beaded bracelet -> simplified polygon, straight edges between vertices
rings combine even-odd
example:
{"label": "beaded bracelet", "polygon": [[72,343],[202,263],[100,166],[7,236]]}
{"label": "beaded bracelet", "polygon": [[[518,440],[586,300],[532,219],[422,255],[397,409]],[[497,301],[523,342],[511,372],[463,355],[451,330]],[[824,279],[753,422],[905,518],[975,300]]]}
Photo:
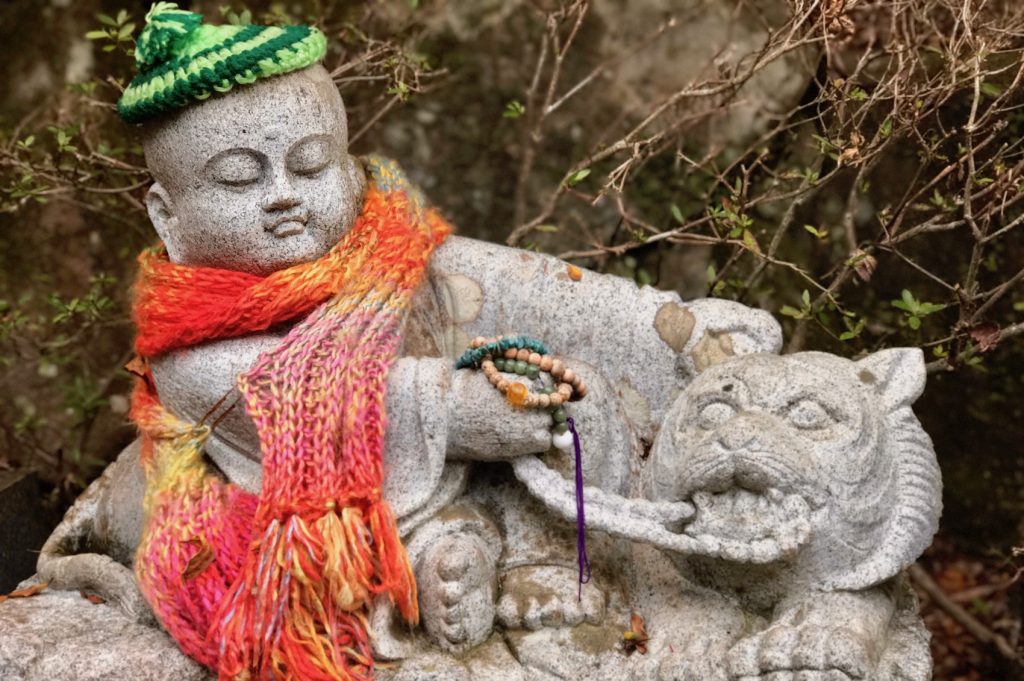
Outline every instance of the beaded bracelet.
{"label": "beaded bracelet", "polygon": [[[553,444],[561,450],[568,451],[574,445],[567,424],[568,415],[562,405],[567,402],[580,400],[587,395],[587,388],[583,380],[560,360],[552,357],[547,349],[540,341],[520,335],[493,338],[477,337],[471,341],[470,347],[455,364],[457,368],[479,367],[494,387],[500,391],[513,406],[526,408],[553,409]],[[504,378],[503,372],[519,374],[534,380],[543,372],[550,374],[556,384],[538,393],[531,392],[525,384]]]}

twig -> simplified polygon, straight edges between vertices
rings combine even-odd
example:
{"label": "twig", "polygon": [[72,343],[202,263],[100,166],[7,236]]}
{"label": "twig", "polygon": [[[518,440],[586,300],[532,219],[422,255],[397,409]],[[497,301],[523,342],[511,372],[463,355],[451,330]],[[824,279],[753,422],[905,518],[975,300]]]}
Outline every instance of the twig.
{"label": "twig", "polygon": [[1004,637],[988,628],[951,599],[920,565],[914,564],[907,569],[913,580],[932,600],[939,607],[951,617],[979,642],[996,650],[1006,659],[1020,665],[1021,659],[1018,653]]}

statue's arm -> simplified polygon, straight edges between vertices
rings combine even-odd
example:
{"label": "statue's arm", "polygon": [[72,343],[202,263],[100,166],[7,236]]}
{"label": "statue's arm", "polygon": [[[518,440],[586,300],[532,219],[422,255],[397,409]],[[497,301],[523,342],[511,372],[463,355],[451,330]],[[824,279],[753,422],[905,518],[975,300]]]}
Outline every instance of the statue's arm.
{"label": "statue's arm", "polygon": [[625,278],[574,269],[555,257],[452,236],[435,252],[430,265],[430,281],[446,322],[435,340],[440,353],[455,358],[473,337],[512,333],[529,334],[546,343],[553,352],[592,367],[618,390],[641,434],[652,434],[675,394],[696,372],[728,355],[756,352],[777,352],[781,346],[781,328],[768,313],[725,300],[705,299],[683,303],[676,293],[638,286]]}

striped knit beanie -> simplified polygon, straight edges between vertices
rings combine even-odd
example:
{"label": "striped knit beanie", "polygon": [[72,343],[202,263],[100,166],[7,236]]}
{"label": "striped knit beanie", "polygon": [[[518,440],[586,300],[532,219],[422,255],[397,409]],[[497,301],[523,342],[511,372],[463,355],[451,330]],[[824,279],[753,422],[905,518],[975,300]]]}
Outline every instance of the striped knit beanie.
{"label": "striped knit beanie", "polygon": [[138,72],[118,102],[118,113],[128,123],[138,123],[206,98],[214,93],[227,91],[237,84],[249,84],[260,78],[286,73],[304,68],[320,60],[326,52],[326,38],[318,29],[308,26],[212,25],[202,23],[202,15],[179,9],[175,3],[159,2],[154,4],[146,17],[146,24],[136,43],[135,55]]}

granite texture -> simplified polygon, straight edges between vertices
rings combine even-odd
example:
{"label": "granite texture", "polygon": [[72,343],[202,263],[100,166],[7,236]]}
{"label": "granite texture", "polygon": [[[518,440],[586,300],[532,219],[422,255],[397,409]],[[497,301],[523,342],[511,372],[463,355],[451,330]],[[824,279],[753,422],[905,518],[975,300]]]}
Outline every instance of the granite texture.
{"label": "granite texture", "polygon": [[[780,358],[781,330],[771,315],[726,300],[681,301],[678,295],[593,272],[571,277],[565,262],[546,256],[452,236],[435,252],[404,328],[402,351],[388,378],[384,495],[394,507],[420,590],[421,627],[399,626],[386,602],[376,603],[370,618],[379,679],[737,679],[750,680],[927,679],[930,669],[926,636],[898,573],[928,545],[937,521],[941,486],[931,447],[909,407],[924,385],[923,359],[917,350],[890,350],[855,362],[815,352]],[[146,205],[174,260],[262,273],[322,255],[349,226],[365,185],[357,161],[347,154],[343,105],[319,66],[211,99],[147,130],[146,157],[158,181]],[[134,444],[85,492],[44,546],[37,577],[68,591],[0,603],[0,666],[16,678],[203,678],[157,628],[131,577],[131,557],[140,532],[142,481]],[[581,430],[592,580],[578,587],[573,459],[550,445],[549,415],[514,410],[477,371],[454,371],[454,360],[473,336],[518,333],[539,337],[587,381],[589,395],[568,408]],[[166,407],[195,420],[235,392],[235,376],[281,339],[281,329],[169,353],[152,361],[154,381]],[[254,492],[261,485],[260,453],[253,426],[240,407],[224,417],[208,442],[210,462],[228,479]],[[647,653],[630,654],[622,637],[634,613],[647,622]],[[115,662],[83,662],[105,643],[117,653]],[[81,588],[106,600],[96,606],[78,596]]]}

